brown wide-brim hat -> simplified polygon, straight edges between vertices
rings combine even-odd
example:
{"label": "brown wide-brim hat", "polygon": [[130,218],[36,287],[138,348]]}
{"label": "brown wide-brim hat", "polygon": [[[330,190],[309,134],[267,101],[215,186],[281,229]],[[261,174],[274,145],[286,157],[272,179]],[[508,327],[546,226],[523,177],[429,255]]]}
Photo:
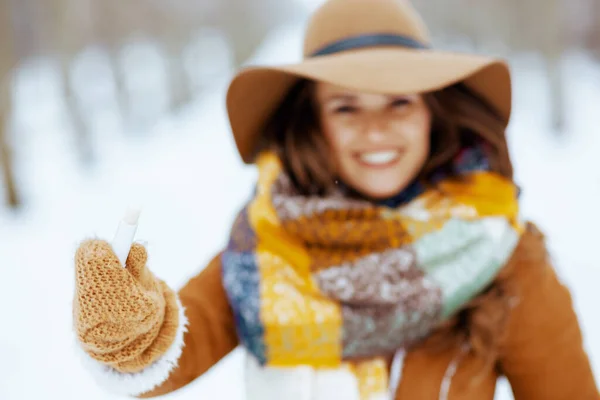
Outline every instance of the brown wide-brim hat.
{"label": "brown wide-brim hat", "polygon": [[239,153],[245,163],[252,163],[265,126],[292,86],[301,79],[320,81],[363,92],[395,95],[432,92],[462,82],[486,101],[503,119],[508,126],[511,110],[511,79],[508,65],[502,60],[478,55],[438,51],[431,47],[428,31],[421,18],[407,0],[329,0],[312,15],[305,36],[303,60],[299,63],[272,67],[249,67],[242,70],[232,79],[227,94],[227,109],[232,130]]}

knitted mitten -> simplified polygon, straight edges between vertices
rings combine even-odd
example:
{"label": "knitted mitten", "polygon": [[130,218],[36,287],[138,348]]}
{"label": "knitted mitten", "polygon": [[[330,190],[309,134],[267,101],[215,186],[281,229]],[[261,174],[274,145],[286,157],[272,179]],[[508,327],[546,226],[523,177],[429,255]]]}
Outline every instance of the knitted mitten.
{"label": "knitted mitten", "polygon": [[75,329],[81,346],[92,358],[121,372],[138,372],[151,364],[165,353],[174,340],[179,322],[179,313],[176,295],[164,282],[156,278],[146,267],[147,253],[143,245],[133,244],[126,262],[126,268],[122,267],[109,244],[101,240],[89,240],[82,243],[78,249],[75,256],[76,290],[73,305],[73,313]]}

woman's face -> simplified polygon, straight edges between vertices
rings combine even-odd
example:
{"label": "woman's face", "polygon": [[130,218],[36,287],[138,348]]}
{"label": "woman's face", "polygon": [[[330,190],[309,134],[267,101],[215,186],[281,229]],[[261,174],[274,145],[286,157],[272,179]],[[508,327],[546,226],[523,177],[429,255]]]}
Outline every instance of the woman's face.
{"label": "woman's face", "polygon": [[340,179],[355,190],[370,198],[381,199],[390,197],[400,192],[416,178],[428,158],[430,145],[431,113],[422,95],[387,95],[363,93],[324,83],[317,83],[315,96],[323,132],[333,151],[333,156]]}

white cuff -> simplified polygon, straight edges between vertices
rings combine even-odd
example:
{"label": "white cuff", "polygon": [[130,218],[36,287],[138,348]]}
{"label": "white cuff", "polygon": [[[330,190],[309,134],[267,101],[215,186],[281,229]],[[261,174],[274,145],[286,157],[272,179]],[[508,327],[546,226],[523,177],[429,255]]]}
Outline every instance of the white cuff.
{"label": "white cuff", "polygon": [[99,385],[107,390],[117,394],[131,396],[138,396],[155,388],[166,381],[172,371],[177,365],[182,353],[184,345],[184,334],[187,330],[188,321],[185,315],[184,308],[177,297],[177,305],[179,313],[179,325],[173,342],[164,355],[163,355],[151,365],[141,371],[134,373],[123,373],[116,370],[111,367],[101,363],[94,359],[85,352],[77,342],[76,344],[77,352],[80,356],[84,365],[90,372]]}

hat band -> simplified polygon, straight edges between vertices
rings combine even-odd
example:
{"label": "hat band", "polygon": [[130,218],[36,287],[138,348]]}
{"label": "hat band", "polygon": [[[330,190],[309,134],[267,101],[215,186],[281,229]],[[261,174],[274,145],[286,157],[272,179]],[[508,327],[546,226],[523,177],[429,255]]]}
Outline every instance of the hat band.
{"label": "hat band", "polygon": [[332,43],[311,54],[311,57],[327,55],[349,50],[379,46],[396,46],[417,49],[426,49],[430,47],[408,36],[392,34],[365,34],[347,38]]}

